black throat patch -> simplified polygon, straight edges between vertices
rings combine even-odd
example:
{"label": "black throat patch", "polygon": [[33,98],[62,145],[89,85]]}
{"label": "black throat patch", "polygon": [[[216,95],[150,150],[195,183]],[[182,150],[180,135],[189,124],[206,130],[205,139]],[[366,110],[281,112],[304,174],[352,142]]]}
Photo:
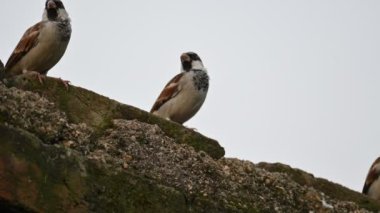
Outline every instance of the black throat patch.
{"label": "black throat patch", "polygon": [[49,20],[53,21],[57,20],[58,14],[58,10],[54,8],[50,9],[47,9],[47,16]]}
{"label": "black throat patch", "polygon": [[209,77],[207,73],[203,70],[193,69],[195,70],[191,70],[194,72],[193,80],[194,82],[194,86],[199,90],[207,91],[209,87]]}
{"label": "black throat patch", "polygon": [[183,70],[188,71],[190,71],[192,67],[191,61],[186,61],[182,62],[182,64]]}

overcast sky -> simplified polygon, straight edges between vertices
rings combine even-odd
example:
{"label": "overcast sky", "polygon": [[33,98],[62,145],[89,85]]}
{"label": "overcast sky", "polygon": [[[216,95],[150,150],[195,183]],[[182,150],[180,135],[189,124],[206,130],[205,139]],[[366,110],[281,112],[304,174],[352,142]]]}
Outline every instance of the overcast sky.
{"label": "overcast sky", "polygon": [[[197,128],[200,133],[218,140],[226,150],[226,156],[249,160],[255,163],[263,161],[285,163],[346,186],[357,191],[361,191],[368,170],[374,159],[380,155],[380,0],[267,0],[263,1],[245,0],[204,0],[182,1],[178,0],[138,1],[115,0],[111,1],[82,0],[78,1],[66,0],[64,4],[72,20],[73,33],[67,52],[59,63],[47,74],[71,81],[73,85],[89,89],[119,101],[149,111],[152,105],[165,84],[180,71],[180,54],[187,51],[193,51],[199,54],[208,70],[211,79],[209,93],[203,106],[196,116],[184,125]],[[5,63],[25,30],[41,19],[45,0],[1,0],[0,15],[0,59]]]}

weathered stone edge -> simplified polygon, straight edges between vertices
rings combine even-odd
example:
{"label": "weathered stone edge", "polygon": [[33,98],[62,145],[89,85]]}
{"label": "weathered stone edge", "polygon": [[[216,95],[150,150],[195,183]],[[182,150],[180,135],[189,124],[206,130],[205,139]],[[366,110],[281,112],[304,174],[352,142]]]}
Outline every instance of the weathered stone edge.
{"label": "weathered stone edge", "polygon": [[59,80],[49,77],[45,77],[44,84],[40,84],[33,75],[22,75],[6,81],[8,87],[12,86],[20,89],[35,92],[46,98],[50,101],[54,102],[61,111],[65,112],[71,122],[76,123],[83,122],[96,129],[101,135],[101,132],[112,125],[112,119],[136,119],[142,122],[158,125],[168,136],[173,138],[178,143],[188,144],[198,151],[204,151],[216,160],[223,157],[225,153],[224,148],[220,146],[218,142],[192,130],[186,128],[181,125],[158,117],[135,107],[120,103],[88,90],[79,87],[71,86],[67,90]]}

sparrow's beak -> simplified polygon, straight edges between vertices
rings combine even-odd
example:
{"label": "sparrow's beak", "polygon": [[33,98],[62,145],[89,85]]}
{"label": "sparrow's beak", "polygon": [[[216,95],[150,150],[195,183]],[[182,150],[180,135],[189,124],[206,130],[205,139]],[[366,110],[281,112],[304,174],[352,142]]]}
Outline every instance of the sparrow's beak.
{"label": "sparrow's beak", "polygon": [[57,6],[54,1],[50,0],[47,5],[47,9],[56,9],[57,7]]}
{"label": "sparrow's beak", "polygon": [[185,62],[191,62],[191,59],[189,55],[185,53],[183,53],[180,58],[182,63]]}
{"label": "sparrow's beak", "polygon": [[180,58],[181,60],[183,70],[187,71],[191,70],[192,66],[192,62],[191,58],[188,54],[184,53],[183,53]]}

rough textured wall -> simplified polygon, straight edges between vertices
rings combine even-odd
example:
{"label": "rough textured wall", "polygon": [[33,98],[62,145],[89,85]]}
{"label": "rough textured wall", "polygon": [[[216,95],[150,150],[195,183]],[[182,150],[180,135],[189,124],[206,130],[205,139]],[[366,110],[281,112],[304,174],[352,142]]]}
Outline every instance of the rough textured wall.
{"label": "rough textured wall", "polygon": [[57,79],[47,78],[42,86],[33,75],[24,75],[0,84],[0,210],[34,212],[169,212],[351,212],[380,211],[380,204],[358,193],[323,179],[315,178],[310,174],[281,164],[256,164],[246,161],[224,158],[224,149],[215,141],[182,126],[159,118],[139,109],[122,104],[81,88],[70,86],[68,92]]}

